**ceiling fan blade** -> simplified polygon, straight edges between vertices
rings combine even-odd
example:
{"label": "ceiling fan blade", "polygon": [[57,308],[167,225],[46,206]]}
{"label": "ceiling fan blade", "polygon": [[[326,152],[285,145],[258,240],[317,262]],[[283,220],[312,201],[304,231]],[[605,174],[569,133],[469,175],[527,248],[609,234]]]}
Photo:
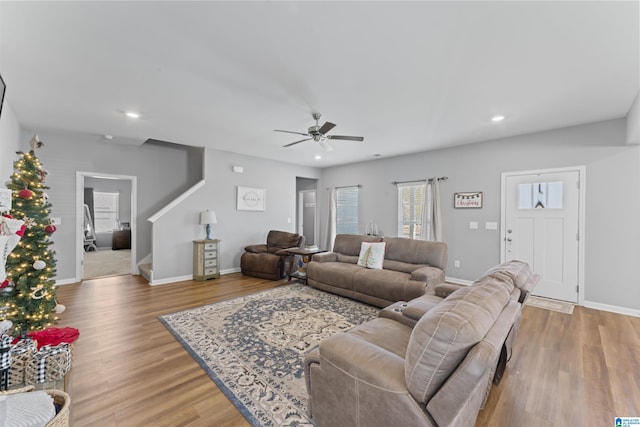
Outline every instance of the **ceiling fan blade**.
{"label": "ceiling fan blade", "polygon": [[318,131],[319,133],[324,135],[325,134],[335,127],[336,125],[330,122],[324,122],[326,123],[322,125]]}
{"label": "ceiling fan blade", "polygon": [[310,140],[313,138],[308,138],[293,142],[283,146],[283,147],[287,147],[306,141]]}
{"label": "ceiling fan blade", "polygon": [[294,134],[306,136],[310,136],[309,135],[308,133],[304,133],[292,131],[282,130],[275,130],[273,131],[280,132],[289,133]]}
{"label": "ceiling fan blade", "polygon": [[327,139],[344,140],[355,141],[360,142],[364,141],[364,137],[356,136],[350,136],[332,135],[327,135],[326,137]]}
{"label": "ceiling fan blade", "polygon": [[328,152],[329,152],[333,151],[333,147],[330,144],[323,140],[318,141],[318,143],[322,148]]}

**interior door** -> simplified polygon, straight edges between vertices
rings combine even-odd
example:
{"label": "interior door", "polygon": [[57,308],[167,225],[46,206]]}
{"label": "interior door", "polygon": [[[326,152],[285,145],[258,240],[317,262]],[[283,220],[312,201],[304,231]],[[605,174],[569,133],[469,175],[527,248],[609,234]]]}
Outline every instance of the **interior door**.
{"label": "interior door", "polygon": [[512,174],[506,175],[503,182],[504,206],[504,217],[502,235],[504,241],[502,259],[506,261],[514,259],[528,262],[542,278],[532,293],[540,296],[577,303],[578,299],[579,272],[580,188],[580,174],[578,170],[529,174]]}
{"label": "interior door", "polygon": [[299,211],[298,226],[298,233],[305,236],[305,241],[306,245],[311,245],[315,244],[315,239],[317,227],[316,214],[316,190],[305,190],[299,192],[298,198],[299,200],[299,206],[298,213]]}

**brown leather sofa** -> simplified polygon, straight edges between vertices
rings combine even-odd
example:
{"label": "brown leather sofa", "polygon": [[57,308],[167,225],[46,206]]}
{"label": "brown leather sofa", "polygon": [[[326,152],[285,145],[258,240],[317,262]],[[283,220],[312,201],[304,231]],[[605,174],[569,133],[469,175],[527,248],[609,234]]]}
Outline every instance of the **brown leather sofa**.
{"label": "brown leather sofa", "polygon": [[286,249],[299,248],[304,248],[305,242],[305,237],[294,233],[272,230],[268,232],[266,244],[258,244],[245,247],[245,251],[242,255],[240,261],[242,274],[255,277],[271,280],[279,280],[287,273],[289,266],[286,262],[294,262],[293,257],[286,255]]}
{"label": "brown leather sofa", "polygon": [[479,411],[483,406],[490,389],[501,350],[513,326],[519,324],[522,304],[512,297],[516,282],[510,274],[498,269],[478,279],[473,285],[461,287],[421,314],[412,326],[388,317],[380,317],[324,340],[317,349],[308,354],[304,361],[306,383],[310,398],[309,410],[316,427],[343,425],[372,427],[394,425],[413,426],[474,426]]}
{"label": "brown leather sofa", "polygon": [[[425,241],[402,238],[341,234],[335,237],[333,251],[314,255],[307,267],[307,284],[322,290],[362,301],[378,307],[384,307],[397,301],[406,301],[427,293],[433,293],[434,286],[445,281],[444,271],[447,261],[447,244],[442,242]],[[386,242],[382,270],[370,269],[357,264],[362,242]]]}

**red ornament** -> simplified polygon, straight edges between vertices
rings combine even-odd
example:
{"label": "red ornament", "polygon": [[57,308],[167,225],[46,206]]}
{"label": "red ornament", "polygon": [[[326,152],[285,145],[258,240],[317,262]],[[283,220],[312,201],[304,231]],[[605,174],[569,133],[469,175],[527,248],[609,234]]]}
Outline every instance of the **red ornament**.
{"label": "red ornament", "polygon": [[30,199],[35,196],[35,192],[34,192],[31,190],[27,189],[23,189],[18,192],[18,196],[23,199]]}
{"label": "red ornament", "polygon": [[57,229],[56,225],[50,224],[46,226],[44,230],[45,230],[45,232],[50,234],[56,231]]}
{"label": "red ornament", "polygon": [[4,288],[8,287],[9,283],[9,281],[5,279],[0,285],[0,288]]}

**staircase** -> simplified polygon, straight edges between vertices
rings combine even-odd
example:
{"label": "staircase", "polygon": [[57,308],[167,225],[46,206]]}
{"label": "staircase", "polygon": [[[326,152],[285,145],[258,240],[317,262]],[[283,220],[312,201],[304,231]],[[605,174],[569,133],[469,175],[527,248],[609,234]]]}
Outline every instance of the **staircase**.
{"label": "staircase", "polygon": [[142,264],[138,264],[138,268],[141,276],[145,278],[147,281],[151,283],[153,278],[152,265],[151,263],[146,263]]}

